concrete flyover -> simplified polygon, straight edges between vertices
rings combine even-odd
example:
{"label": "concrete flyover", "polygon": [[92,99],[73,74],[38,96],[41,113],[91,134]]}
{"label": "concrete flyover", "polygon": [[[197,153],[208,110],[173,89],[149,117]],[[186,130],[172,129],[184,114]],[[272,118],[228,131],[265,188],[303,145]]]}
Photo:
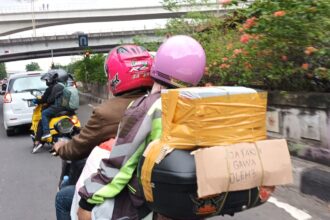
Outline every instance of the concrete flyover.
{"label": "concrete flyover", "polygon": [[[84,49],[78,45],[78,37],[77,33],[72,35],[49,36],[29,38],[23,38],[0,40],[0,63],[5,62],[40,58],[49,57],[53,54],[54,57],[58,56],[75,55],[81,55]],[[112,48],[123,43],[133,43],[134,37],[139,36],[143,37],[143,41],[148,42],[159,42],[163,41],[163,37],[157,37],[155,34],[155,30],[137,30],[135,31],[128,31],[104,33],[98,33],[88,34],[88,41],[89,45],[88,48],[92,49],[93,53],[106,53]]]}
{"label": "concrete flyover", "polygon": [[201,5],[197,7],[186,6],[181,6],[178,10],[172,11],[167,10],[160,5],[152,6],[143,6],[120,8],[85,9],[72,9],[52,11],[36,11],[32,13],[31,11],[0,13],[0,36],[3,36],[23,31],[32,29],[32,18],[34,19],[35,27],[36,28],[51,26],[76,23],[97,22],[122,21],[133,20],[160,19],[178,17],[189,12],[197,11],[202,12],[213,12],[221,15],[225,13],[229,10],[232,10],[239,7],[240,8],[246,6],[244,4],[229,8],[223,8],[217,4],[212,4],[210,5]]}

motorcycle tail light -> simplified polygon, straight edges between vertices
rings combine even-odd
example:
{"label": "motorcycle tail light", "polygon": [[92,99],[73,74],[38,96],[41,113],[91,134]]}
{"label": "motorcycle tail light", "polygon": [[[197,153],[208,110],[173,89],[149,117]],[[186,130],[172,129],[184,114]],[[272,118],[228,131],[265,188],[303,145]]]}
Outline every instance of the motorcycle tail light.
{"label": "motorcycle tail light", "polygon": [[4,96],[3,102],[6,103],[11,103],[12,102],[12,98],[10,93],[6,93]]}
{"label": "motorcycle tail light", "polygon": [[77,124],[79,121],[77,117],[75,116],[74,115],[71,119],[71,121],[73,124]]}
{"label": "motorcycle tail light", "polygon": [[260,186],[259,189],[259,197],[261,201],[262,202],[266,202],[270,197],[274,191],[275,190],[275,186]]}

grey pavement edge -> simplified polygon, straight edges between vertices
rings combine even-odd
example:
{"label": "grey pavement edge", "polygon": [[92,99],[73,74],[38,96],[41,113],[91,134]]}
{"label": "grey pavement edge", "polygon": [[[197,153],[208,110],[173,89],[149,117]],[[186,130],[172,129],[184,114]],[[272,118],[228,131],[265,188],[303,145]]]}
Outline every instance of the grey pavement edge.
{"label": "grey pavement edge", "polygon": [[299,189],[301,193],[311,195],[329,204],[330,204],[330,167],[320,164],[302,159],[292,156],[293,174],[296,182],[295,185]]}
{"label": "grey pavement edge", "polygon": [[[306,160],[293,156],[291,156],[292,160],[293,171],[294,181],[293,185],[289,186],[291,188],[302,193],[313,196],[326,203],[330,203],[330,167],[317,163]],[[101,103],[106,100],[95,96],[88,93],[84,93],[80,92],[80,99],[82,103]]]}
{"label": "grey pavement edge", "polygon": [[106,100],[104,99],[103,99],[89,93],[84,93],[79,91],[80,103],[81,104],[88,103],[92,102],[90,103],[96,103],[100,104],[104,101]]}

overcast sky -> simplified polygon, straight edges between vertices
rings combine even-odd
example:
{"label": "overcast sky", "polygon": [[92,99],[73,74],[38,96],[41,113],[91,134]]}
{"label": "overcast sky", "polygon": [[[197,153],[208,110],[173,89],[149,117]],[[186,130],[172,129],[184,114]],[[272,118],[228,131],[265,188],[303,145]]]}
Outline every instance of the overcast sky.
{"label": "overcast sky", "polygon": [[[86,33],[105,32],[114,31],[129,30],[136,29],[134,30],[149,29],[163,27],[167,21],[163,19],[157,20],[132,21],[120,22],[87,23],[56,26],[36,29],[37,36],[60,34],[71,34],[77,31],[82,31]],[[149,5],[161,5],[160,0],[35,0],[34,7],[34,11],[43,10],[47,10],[47,3],[48,5],[48,10],[63,10],[63,8],[80,8],[127,7]],[[0,0],[0,12],[21,11],[31,11],[31,0]],[[6,67],[8,72],[25,71],[25,65],[31,62],[38,62],[42,69],[43,70],[48,70],[52,61],[51,57],[42,59],[28,60],[23,61],[7,62]],[[23,37],[32,37],[32,30],[18,33],[3,37],[0,37],[0,39]],[[59,63],[65,65],[69,63],[78,57],[54,57],[53,59],[54,63]]]}

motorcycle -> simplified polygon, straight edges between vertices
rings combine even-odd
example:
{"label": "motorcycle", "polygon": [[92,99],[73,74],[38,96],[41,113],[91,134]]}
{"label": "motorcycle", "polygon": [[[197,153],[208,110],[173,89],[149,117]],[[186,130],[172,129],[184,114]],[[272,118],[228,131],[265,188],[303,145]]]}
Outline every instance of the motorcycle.
{"label": "motorcycle", "polygon": [[42,93],[40,90],[32,90],[31,93],[35,98],[28,99],[22,99],[28,102],[29,107],[35,106],[32,117],[32,124],[30,128],[32,141],[33,141],[33,146],[32,153],[36,153],[40,148],[47,144],[51,146],[59,140],[59,138],[66,138],[71,139],[72,136],[79,133],[81,126],[80,122],[75,112],[71,111],[63,111],[58,113],[55,117],[50,120],[49,127],[51,137],[44,140],[38,140],[40,144],[35,144],[39,123],[40,125],[42,111],[44,104],[34,104],[33,101],[36,98],[39,99]]}
{"label": "motorcycle", "polygon": [[[58,184],[58,190],[59,190],[65,186],[71,185],[75,185],[78,180],[85,165],[86,161],[87,158],[79,160],[77,160],[69,161],[71,160],[65,160],[61,159],[61,172]],[[59,141],[63,141],[66,142],[70,141],[71,138],[67,137],[63,138],[60,138]],[[59,156],[58,155],[53,148],[49,152],[55,157]],[[68,179],[64,182],[66,176]]]}

